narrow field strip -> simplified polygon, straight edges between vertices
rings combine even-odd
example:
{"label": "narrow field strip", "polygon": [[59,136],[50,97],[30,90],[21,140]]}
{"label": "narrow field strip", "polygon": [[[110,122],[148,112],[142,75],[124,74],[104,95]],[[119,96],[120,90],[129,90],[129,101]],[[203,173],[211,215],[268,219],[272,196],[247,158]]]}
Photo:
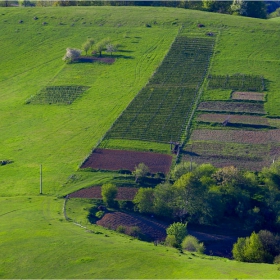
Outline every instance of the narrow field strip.
{"label": "narrow field strip", "polygon": [[202,111],[223,112],[241,113],[256,114],[266,114],[265,110],[264,109],[264,105],[259,103],[238,102],[217,101],[204,101],[206,102],[201,102],[198,107],[198,110]]}
{"label": "narrow field strip", "polygon": [[265,95],[264,93],[254,92],[233,92],[231,98],[231,99],[236,100],[242,100],[259,101],[265,101]]}
{"label": "narrow field strip", "polygon": [[216,141],[209,141],[194,141],[190,144],[186,145],[182,154],[183,160],[188,161],[192,161],[198,164],[210,163],[216,167],[223,167],[232,165],[242,169],[251,170],[261,170],[265,166],[269,166],[272,162],[272,160],[280,156],[280,148],[278,143],[274,144],[250,144]]}
{"label": "narrow field strip", "polygon": [[112,170],[114,171],[123,169],[133,171],[139,163],[143,163],[148,166],[151,173],[155,173],[160,172],[167,174],[169,172],[172,160],[172,156],[168,155],[145,152],[130,151],[118,150],[100,149],[96,149],[82,165],[81,168],[90,168],[104,170]]}
{"label": "narrow field strip", "polygon": [[234,115],[228,114],[208,113],[210,114],[201,114],[197,117],[197,121],[201,122],[218,123],[223,124],[226,120],[228,124],[240,124],[253,125],[270,126],[268,119],[260,116],[242,115],[232,114]]}
{"label": "narrow field strip", "polygon": [[183,36],[178,36],[171,47],[169,52],[156,72],[146,87],[142,89],[114,124],[111,130],[107,134],[106,139],[130,139],[160,142],[179,141],[185,124],[189,116],[195,98],[207,71],[213,50],[214,42],[214,38],[191,38]]}
{"label": "narrow field strip", "polygon": [[280,129],[271,130],[265,131],[260,131],[238,130],[222,130],[200,129],[198,130],[194,130],[191,136],[191,141],[205,140],[209,141],[232,142],[239,143],[256,144],[279,143],[280,143]]}
{"label": "narrow field strip", "polygon": [[[93,186],[93,187],[82,189],[68,195],[70,199],[71,198],[79,198],[98,199],[102,199],[101,188],[100,186]],[[134,198],[138,190],[137,188],[129,187],[118,187],[118,191],[117,193],[116,200],[123,200],[132,201]]]}

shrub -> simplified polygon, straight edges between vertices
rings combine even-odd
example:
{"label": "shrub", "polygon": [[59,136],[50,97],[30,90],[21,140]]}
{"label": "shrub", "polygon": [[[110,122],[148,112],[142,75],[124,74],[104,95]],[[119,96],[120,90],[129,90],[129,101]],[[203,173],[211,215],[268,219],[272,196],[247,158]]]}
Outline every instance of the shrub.
{"label": "shrub", "polygon": [[273,263],[276,264],[280,264],[280,255],[276,255],[278,256],[275,256]]}
{"label": "shrub", "polygon": [[141,234],[142,234],[140,228],[137,226],[133,226],[131,227],[127,227],[126,234],[130,235],[131,236],[136,238],[140,238]]}
{"label": "shrub", "polygon": [[167,235],[166,239],[165,240],[165,245],[168,246],[173,247],[177,247],[177,243],[176,240],[175,235]]}
{"label": "shrub", "polygon": [[205,248],[203,243],[199,243],[198,239],[193,236],[189,235],[185,237],[182,243],[182,249],[184,249],[188,251],[193,252],[204,253],[205,249]]}
{"label": "shrub", "polygon": [[105,212],[103,211],[100,211],[96,212],[95,216],[99,219],[100,219],[104,216]]}
{"label": "shrub", "polygon": [[117,232],[121,233],[125,233],[126,231],[126,227],[122,225],[119,225],[116,230]]}
{"label": "shrub", "polygon": [[166,230],[166,232],[168,236],[171,235],[175,236],[176,243],[176,247],[179,247],[181,244],[183,240],[187,234],[187,230],[186,228],[187,224],[182,223],[178,222],[170,225]]}
{"label": "shrub", "polygon": [[106,184],[102,185],[101,190],[102,198],[105,204],[110,207],[111,206],[113,206],[114,202],[115,197],[116,199],[117,191],[117,187],[115,185],[108,183],[110,184]]}

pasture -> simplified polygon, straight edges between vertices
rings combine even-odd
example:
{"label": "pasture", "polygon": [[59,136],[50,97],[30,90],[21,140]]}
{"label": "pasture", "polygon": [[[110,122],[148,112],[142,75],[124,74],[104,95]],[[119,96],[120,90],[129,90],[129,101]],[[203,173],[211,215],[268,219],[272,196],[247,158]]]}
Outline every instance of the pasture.
{"label": "pasture", "polygon": [[[174,249],[138,241],[88,223],[87,216],[91,203],[77,202],[69,210],[69,216],[86,226],[87,230],[65,221],[62,210],[64,201],[60,197],[85,187],[111,182],[118,175],[113,172],[87,172],[77,171],[84,159],[100,144],[113,148],[132,149],[167,153],[170,132],[162,143],[137,139],[132,142],[109,138],[102,142],[104,136],[117,119],[142,89],[149,90],[149,80],[158,69],[183,25],[184,36],[201,39],[208,32],[213,32],[218,36],[209,65],[209,73],[216,75],[233,75],[237,73],[263,76],[265,80],[267,101],[263,107],[269,116],[279,116],[280,109],[279,88],[279,21],[242,18],[182,9],[143,7],[53,7],[49,8],[0,8],[1,63],[0,68],[0,108],[1,114],[0,133],[0,160],[10,160],[10,164],[0,165],[0,209],[1,237],[0,278],[7,278],[210,278],[279,278],[279,272],[275,265],[240,263],[226,259],[179,253]],[[62,59],[67,47],[79,48],[88,37],[98,41],[108,37],[120,46],[114,64],[88,63],[65,64]],[[81,86],[90,88],[67,106],[52,104],[25,104],[29,99],[48,87]],[[205,79],[201,76],[204,88],[202,97],[204,101],[220,100],[220,95],[226,100],[230,98],[230,90],[207,90]],[[40,163],[43,165],[43,195],[39,196]],[[198,23],[203,23],[206,28],[198,28]],[[262,146],[265,153],[269,148]],[[111,57],[104,52],[104,57]]]}

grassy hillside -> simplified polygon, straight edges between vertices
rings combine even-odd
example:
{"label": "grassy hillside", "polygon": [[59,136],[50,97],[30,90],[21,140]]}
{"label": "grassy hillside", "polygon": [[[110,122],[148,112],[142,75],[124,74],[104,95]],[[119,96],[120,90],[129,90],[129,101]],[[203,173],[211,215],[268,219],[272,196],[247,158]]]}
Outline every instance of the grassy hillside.
{"label": "grassy hillside", "polygon": [[[279,35],[279,22],[235,17],[223,15],[178,9],[131,7],[70,7],[66,8],[0,8],[0,36],[1,40],[0,67],[0,109],[1,115],[0,132],[0,160],[12,160],[11,164],[0,166],[0,212],[1,232],[0,251],[4,252],[0,258],[0,278],[207,278],[280,278],[276,266],[266,265],[244,264],[218,259],[205,259],[188,255],[180,255],[174,250],[139,242],[92,226],[92,231],[100,231],[104,234],[92,234],[63,220],[62,209],[63,201],[55,197],[92,184],[101,184],[117,174],[94,172],[76,172],[77,168],[139,91],[148,81],[167,53],[182,24],[189,35],[215,31],[219,36],[211,66],[212,73],[219,74],[226,70],[227,74],[252,72],[263,75],[268,81],[268,94],[266,108],[270,115],[279,115],[280,105],[277,99],[277,90],[279,86],[279,51],[277,47]],[[88,37],[93,37],[96,41],[109,37],[115,42],[119,42],[121,47],[114,65],[94,64],[64,64],[62,58],[67,47],[79,48]],[[25,104],[27,100],[48,85],[74,85],[90,86],[86,92],[71,105],[37,105]],[[39,165],[43,163],[43,192],[48,195],[39,197]],[[130,142],[111,141],[108,145],[124,148],[131,146]],[[150,144],[134,141],[133,148],[144,149]],[[165,144],[152,146],[156,151],[167,151]],[[217,99],[217,97],[205,93],[204,99]],[[197,28],[198,23],[203,23],[206,28]]]}

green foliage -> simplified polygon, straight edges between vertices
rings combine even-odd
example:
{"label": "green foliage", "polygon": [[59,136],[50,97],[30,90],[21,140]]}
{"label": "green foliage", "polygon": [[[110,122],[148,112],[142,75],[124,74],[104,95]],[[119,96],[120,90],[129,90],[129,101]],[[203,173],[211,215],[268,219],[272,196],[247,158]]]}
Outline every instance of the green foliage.
{"label": "green foliage", "polygon": [[100,211],[96,212],[95,216],[99,219],[100,219],[104,216],[105,212],[103,211]]}
{"label": "green foliage", "polygon": [[116,230],[117,232],[121,233],[125,233],[126,231],[126,227],[122,225],[119,225]]}
{"label": "green foliage", "polygon": [[154,190],[151,188],[140,188],[137,193],[133,201],[140,213],[153,213],[153,207],[154,195],[153,197]]}
{"label": "green foliage", "polygon": [[177,243],[175,235],[167,235],[164,243],[166,246],[173,247],[178,247],[178,243]]}
{"label": "green foliage", "polygon": [[144,178],[146,175],[147,177],[147,175],[149,171],[149,167],[147,166],[143,163],[139,163],[137,167],[136,165],[134,172],[133,170],[133,174],[135,177],[135,182],[136,182],[140,179]]}
{"label": "green foliage", "polygon": [[[167,236],[174,236],[176,241],[176,246],[180,246],[183,240],[187,234],[187,223],[183,223],[178,222],[171,224],[166,230]],[[173,237],[170,238],[173,239]]]}
{"label": "green foliage", "polygon": [[271,258],[270,253],[266,252],[259,236],[259,235],[254,232],[253,232],[250,237],[242,238],[238,238],[238,242],[234,244],[232,252],[235,259],[241,261],[250,262],[254,262],[258,263],[265,262],[269,259]]}
{"label": "green foliage", "polygon": [[114,199],[116,198],[117,192],[117,187],[114,185],[109,183],[107,184],[102,185],[101,190],[102,198],[104,202],[108,206],[113,206],[114,204]]}
{"label": "green foliage", "polygon": [[177,180],[183,175],[186,174],[186,173],[196,169],[197,165],[198,164],[194,163],[183,161],[175,166],[171,173],[172,179]]}
{"label": "green foliage", "polygon": [[87,56],[87,53],[91,47],[91,43],[89,41],[85,41],[87,42],[83,43],[82,48],[86,53]]}
{"label": "green foliage", "polygon": [[187,235],[182,242],[182,249],[192,252],[204,253],[205,249],[205,248],[204,244],[199,242],[197,238],[191,235]]}

